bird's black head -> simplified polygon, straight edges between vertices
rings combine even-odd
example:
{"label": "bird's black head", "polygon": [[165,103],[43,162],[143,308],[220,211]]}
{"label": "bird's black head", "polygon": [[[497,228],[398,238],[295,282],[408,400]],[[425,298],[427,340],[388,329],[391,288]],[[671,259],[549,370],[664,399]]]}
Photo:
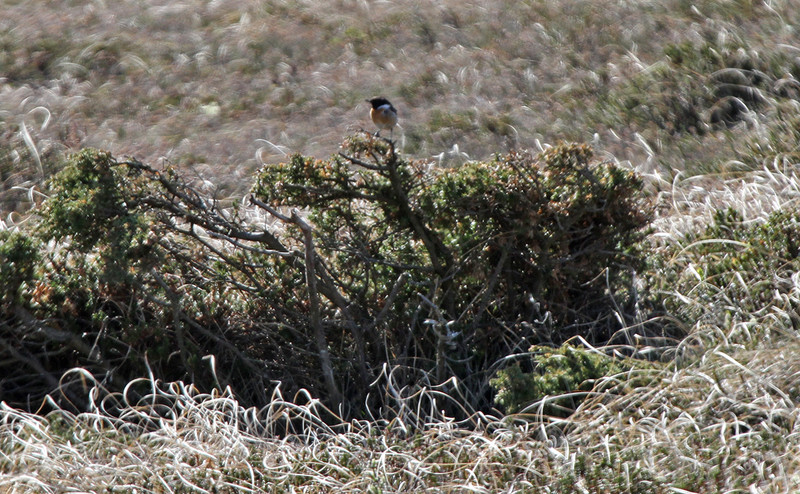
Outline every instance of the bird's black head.
{"label": "bird's black head", "polygon": [[371,99],[365,100],[371,103],[372,107],[376,109],[384,105],[387,105],[392,106],[390,102],[386,98],[382,97],[376,97]]}

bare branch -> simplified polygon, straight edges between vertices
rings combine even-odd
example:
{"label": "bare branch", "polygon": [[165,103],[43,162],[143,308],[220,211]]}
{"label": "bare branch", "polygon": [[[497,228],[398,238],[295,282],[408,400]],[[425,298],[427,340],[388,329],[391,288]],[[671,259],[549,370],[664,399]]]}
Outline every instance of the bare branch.
{"label": "bare branch", "polygon": [[306,282],[308,287],[312,329],[314,333],[320,361],[327,388],[333,402],[338,406],[341,402],[341,395],[335,381],[327,339],[320,318],[320,302],[317,287],[315,252],[311,225],[303,220],[296,208],[292,212],[291,221],[301,229],[304,237],[305,247]]}

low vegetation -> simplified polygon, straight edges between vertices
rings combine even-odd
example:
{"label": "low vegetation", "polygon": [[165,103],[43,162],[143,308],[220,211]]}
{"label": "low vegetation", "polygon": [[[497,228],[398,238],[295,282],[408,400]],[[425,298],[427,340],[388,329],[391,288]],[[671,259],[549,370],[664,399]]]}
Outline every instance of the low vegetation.
{"label": "low vegetation", "polygon": [[[610,163],[595,163],[587,146],[563,145],[536,156],[512,152],[488,162],[471,162],[452,172],[399,156],[390,142],[359,133],[348,139],[341,153],[325,161],[295,155],[288,163],[263,167],[247,202],[228,207],[199,191],[172,170],[158,171],[138,161],[118,161],[107,153],[88,150],[75,154],[51,182],[51,195],[36,213],[40,218],[33,237],[10,234],[5,248],[11,256],[0,271],[9,291],[4,323],[16,363],[6,378],[5,401],[18,407],[52,394],[61,375],[77,364],[115,391],[146,371],[158,379],[191,381],[197,385],[229,384],[242,404],[266,406],[276,380],[288,394],[307,390],[346,417],[381,416],[387,400],[374,384],[385,378],[406,389],[449,382],[467,410],[485,410],[491,403],[490,380],[501,360],[534,344],[557,344],[577,334],[593,344],[608,343],[641,314],[632,276],[644,266],[637,244],[648,219],[637,176]],[[641,324],[638,333],[664,335],[664,326]],[[219,359],[216,374],[211,377],[205,354]]]}
{"label": "low vegetation", "polygon": [[[796,37],[793,28],[800,20],[792,2],[712,0],[699,5],[679,0],[615,4],[572,0],[467,4],[451,0],[421,5],[404,2],[341,2],[341,8],[325,9],[312,0],[256,2],[241,0],[213,3],[191,0],[171,4],[119,2],[87,5],[68,1],[23,0],[6,3],[0,23],[0,122],[0,187],[3,212],[22,211],[30,204],[25,191],[56,170],[66,154],[88,147],[112,150],[116,156],[133,156],[154,166],[169,162],[189,176],[211,181],[223,196],[244,195],[250,186],[249,178],[262,164],[280,161],[293,152],[325,158],[335,152],[343,137],[361,128],[371,129],[364,99],[382,93],[400,110],[399,147],[405,154],[419,159],[463,153],[483,161],[496,152],[538,148],[542,143],[595,141],[610,155],[646,168],[706,173],[728,168],[732,159],[758,169],[759,162],[748,159],[753,145],[768,153],[792,151],[782,138],[768,145],[763,133],[793,134],[796,127],[786,126],[797,99]],[[712,119],[717,103],[729,109]],[[727,126],[738,120],[747,125]]]}
{"label": "low vegetation", "polygon": [[[798,106],[797,9],[789,2],[710,1],[703,3],[491,2],[482,5],[343,2],[333,13],[313,1],[150,4],[21,1],[4,5],[0,33],[0,368],[0,492],[124,491],[159,492],[498,492],[603,493],[796,492],[800,487],[797,454],[800,207]],[[368,133],[363,99],[383,93],[400,109],[401,126],[388,141]]]}
{"label": "low vegetation", "polygon": [[[379,368],[366,358],[368,372],[378,372],[361,409],[340,399],[352,391],[327,387],[358,378],[357,371],[341,365],[345,358],[355,364],[358,345],[326,291],[335,288],[348,296],[366,289],[351,290],[338,270],[353,266],[340,257],[348,238],[388,239],[392,208],[363,196],[344,226],[325,213],[360,187],[389,192],[392,178],[382,176],[412,164],[391,153],[391,144],[355,135],[349,151],[322,162],[300,157],[261,173],[250,205],[229,209],[195,194],[177,175],[88,150],[74,156],[53,187],[58,204],[44,203],[36,237],[5,232],[2,280],[10,288],[5,299],[5,349],[12,334],[20,335],[8,355],[19,358],[5,385],[31,378],[31,363],[53,364],[60,355],[84,358],[82,369],[44,379],[38,390],[55,389],[36,414],[4,405],[3,485],[14,491],[34,491],[74,479],[70,485],[88,490],[98,482],[153,490],[266,491],[452,491],[649,492],[750,490],[791,491],[798,486],[793,457],[798,390],[795,380],[797,283],[794,274],[796,228],[797,178],[772,166],[699,189],[696,177],[676,181],[660,195],[648,235],[635,242],[651,249],[642,259],[639,281],[622,277],[612,307],[637,284],[638,304],[662,308],[662,315],[650,319],[639,309],[614,332],[580,332],[589,326],[549,311],[528,322],[550,330],[532,333],[539,343],[571,338],[571,345],[551,350],[541,347],[502,357],[485,372],[494,388],[496,409],[480,409],[482,403],[456,373],[464,359],[450,359],[456,351],[492,350],[484,344],[471,350],[456,338],[440,357],[436,339],[415,349],[426,358]],[[536,168],[505,166],[502,171],[527,177],[569,160],[572,179],[607,174],[609,165],[575,166],[591,158],[583,146],[562,146],[524,162]],[[358,255],[361,270],[389,265],[417,286],[427,286],[413,274],[432,259],[421,239],[417,251],[394,251],[389,243],[370,257]],[[268,330],[294,337],[283,367],[259,353],[254,341],[270,345]],[[232,326],[269,301],[294,325]],[[258,378],[257,357],[287,378],[276,387],[262,374],[264,405],[242,377]],[[280,290],[262,280],[264,293],[253,298],[257,270],[280,273],[295,295],[280,300]],[[340,340],[330,346],[327,369],[315,331],[336,326]],[[69,331],[70,315],[84,313],[84,332],[96,323],[91,346]],[[311,301],[306,264],[311,253],[319,257],[317,302]],[[434,174],[420,197],[459,182],[459,174]],[[430,310],[420,328],[435,324],[434,313],[447,314],[440,300],[426,294],[419,306]],[[76,238],[71,228],[102,228],[114,233]],[[382,296],[403,302],[403,286],[394,281]],[[390,359],[398,353],[390,330],[382,326]],[[307,201],[305,215],[276,199]],[[51,340],[51,351],[36,354],[28,344]],[[397,214],[399,228],[413,232],[411,222]],[[313,392],[290,388],[302,378]],[[215,356],[197,360],[206,344]],[[542,291],[540,311],[553,304]],[[469,239],[482,238],[473,227],[465,230]],[[315,326],[313,303],[318,303],[320,326]],[[330,206],[314,212],[316,197]],[[612,326],[601,316],[592,328]],[[69,214],[78,202],[85,215]],[[305,356],[308,368],[291,365]],[[413,385],[404,374],[424,377]],[[421,198],[413,211],[427,211]],[[585,188],[602,184],[587,178]],[[616,308],[611,319],[627,314]],[[372,215],[366,224],[359,212]]]}

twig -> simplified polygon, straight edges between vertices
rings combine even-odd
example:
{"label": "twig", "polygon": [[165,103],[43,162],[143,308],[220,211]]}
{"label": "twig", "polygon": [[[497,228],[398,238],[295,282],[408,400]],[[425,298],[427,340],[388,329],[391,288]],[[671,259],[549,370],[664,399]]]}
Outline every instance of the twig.
{"label": "twig", "polygon": [[291,221],[300,228],[304,237],[305,249],[306,281],[308,289],[311,314],[311,324],[314,335],[325,382],[332,400],[337,406],[341,403],[341,395],[336,384],[333,372],[327,340],[320,319],[320,302],[317,287],[315,252],[311,225],[303,220],[296,208],[292,212]]}

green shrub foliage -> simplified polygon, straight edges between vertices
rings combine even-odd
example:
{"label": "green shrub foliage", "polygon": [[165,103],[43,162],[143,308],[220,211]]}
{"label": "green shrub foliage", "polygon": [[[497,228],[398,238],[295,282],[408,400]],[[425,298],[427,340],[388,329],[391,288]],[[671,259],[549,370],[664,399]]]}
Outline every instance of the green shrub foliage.
{"label": "green shrub foliage", "polygon": [[[14,305],[5,304],[0,328],[9,357],[3,384],[3,399],[15,405],[37,407],[47,393],[67,406],[78,405],[84,392],[72,393],[73,387],[82,383],[59,382],[64,371],[80,365],[93,373],[110,389],[118,389],[132,379],[153,373],[155,377],[170,379],[191,379],[203,387],[217,384],[200,358],[214,352],[225,358],[225,338],[218,333],[213,305],[193,297],[213,291],[213,283],[195,291],[189,288],[199,283],[192,266],[206,255],[191,251],[187,241],[176,242],[167,234],[176,228],[166,211],[170,197],[167,184],[177,189],[180,185],[136,162],[119,162],[107,153],[86,149],[70,157],[64,167],[50,182],[51,195],[38,212],[42,220],[28,237],[13,236],[3,239],[2,251],[13,252],[0,263],[3,282],[13,284],[19,294]],[[238,366],[229,359],[233,373]]]}
{"label": "green shrub foliage", "polygon": [[6,310],[19,302],[25,288],[29,288],[34,281],[36,266],[39,261],[39,252],[35,240],[30,237],[18,232],[12,233],[3,230],[0,234],[0,303]]}
{"label": "green shrub foliage", "polygon": [[[19,295],[13,309],[28,316],[12,318],[4,331],[18,331],[46,321],[69,345],[57,352],[32,349],[59,345],[54,340],[16,340],[16,345],[29,353],[28,365],[14,371],[18,383],[43,369],[55,380],[64,369],[79,364],[117,385],[146,372],[168,379],[188,379],[200,385],[230,385],[244,402],[264,405],[277,381],[284,392],[305,388],[350,416],[379,412],[385,396],[426,384],[441,384],[474,408],[491,405],[489,380],[504,356],[526,350],[532,343],[558,343],[578,333],[592,342],[605,342],[634,313],[635,295],[630,279],[642,262],[635,247],[648,220],[637,176],[610,163],[596,163],[586,145],[559,145],[539,155],[513,153],[447,170],[401,157],[389,141],[358,133],[344,141],[341,153],[325,161],[297,155],[284,164],[265,166],[258,174],[247,204],[225,204],[200,192],[172,170],[157,171],[137,161],[118,161],[108,154],[87,149],[73,156],[51,183],[52,193],[41,210],[37,237],[51,246],[23,257],[43,256],[34,290],[31,271],[20,264],[3,264],[2,276]],[[51,391],[45,383],[31,398]]]}
{"label": "green shrub foliage", "polygon": [[426,164],[403,159],[385,142],[358,135],[346,142],[342,153],[327,162],[296,156],[288,163],[264,168],[253,191],[256,197],[273,207],[307,209],[319,248],[336,287],[350,303],[343,308],[330,301],[330,318],[348,309],[352,327],[362,328],[363,334],[348,335],[348,331],[331,332],[347,337],[336,345],[358,349],[351,361],[367,360],[371,370],[384,361],[430,371],[436,382],[456,375],[479,403],[488,388],[489,370],[503,356],[526,350],[531,341],[560,341],[579,333],[595,341],[606,341],[620,324],[613,316],[611,295],[632,303],[631,276],[641,262],[634,246],[649,218],[639,194],[640,182],[632,173],[608,163],[594,163],[588,146],[561,145],[536,156],[520,153],[503,154],[488,162],[470,162],[456,169],[428,169]]}
{"label": "green shrub foliage", "polygon": [[[611,357],[596,350],[589,350],[565,344],[558,348],[535,346],[530,349],[531,360],[533,372],[526,372],[520,362],[501,370],[491,382],[497,392],[495,402],[508,413],[516,413],[543,414],[548,416],[565,417],[570,415],[603,378],[617,376],[635,369],[645,369],[652,368],[654,364],[635,359]],[[620,380],[632,384],[642,380],[642,376],[631,379],[629,375]]]}

